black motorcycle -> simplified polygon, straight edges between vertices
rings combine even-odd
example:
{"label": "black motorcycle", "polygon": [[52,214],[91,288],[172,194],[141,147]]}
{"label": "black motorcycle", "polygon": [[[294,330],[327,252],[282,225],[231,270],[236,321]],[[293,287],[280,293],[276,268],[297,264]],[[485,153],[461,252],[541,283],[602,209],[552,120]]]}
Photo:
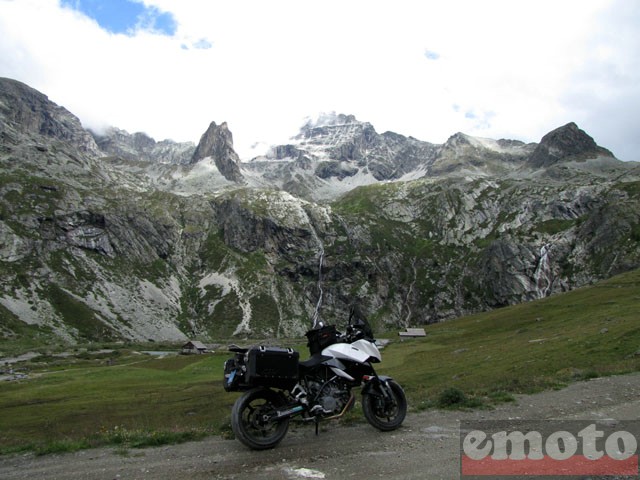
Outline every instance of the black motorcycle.
{"label": "black motorcycle", "polygon": [[341,335],[334,326],[321,326],[308,331],[306,335],[311,356],[308,360],[299,361],[299,352],[289,348],[254,346],[249,348],[229,347],[234,357],[226,361],[224,367],[224,387],[226,391],[244,391],[243,395],[238,398],[232,409],[231,422],[234,435],[247,447],[258,450],[273,448],[283,439],[287,432],[290,419],[299,415],[303,421],[314,422],[317,434],[319,421],[341,417],[355,405],[354,387],[362,387],[362,405],[364,416],[371,425],[382,431],[390,431],[398,428],[406,417],[407,403],[403,388],[390,377],[377,375],[372,364],[381,361],[381,356],[367,322],[359,320],[349,324],[346,335]]}

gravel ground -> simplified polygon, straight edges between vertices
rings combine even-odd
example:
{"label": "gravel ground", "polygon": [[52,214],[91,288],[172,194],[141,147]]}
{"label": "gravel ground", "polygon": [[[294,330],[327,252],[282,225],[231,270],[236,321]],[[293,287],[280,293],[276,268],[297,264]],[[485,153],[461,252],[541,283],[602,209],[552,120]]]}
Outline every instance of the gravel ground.
{"label": "gravel ground", "polygon": [[597,419],[640,420],[640,373],[628,375],[600,378],[574,384],[562,390],[518,397],[517,402],[502,405],[491,411],[444,411],[432,410],[408,415],[402,428],[390,433],[379,432],[365,423],[349,426],[327,423],[316,438],[313,425],[293,425],[288,435],[276,449],[260,452],[249,451],[237,441],[214,438],[178,445],[119,452],[111,447],[66,454],[37,457],[31,454],[0,457],[0,478],[4,480],[23,479],[54,480],[81,479],[85,480],[188,479],[249,479],[256,480],[316,478],[327,479],[372,478],[412,479],[453,479],[459,477],[459,421],[469,420],[542,419]]}

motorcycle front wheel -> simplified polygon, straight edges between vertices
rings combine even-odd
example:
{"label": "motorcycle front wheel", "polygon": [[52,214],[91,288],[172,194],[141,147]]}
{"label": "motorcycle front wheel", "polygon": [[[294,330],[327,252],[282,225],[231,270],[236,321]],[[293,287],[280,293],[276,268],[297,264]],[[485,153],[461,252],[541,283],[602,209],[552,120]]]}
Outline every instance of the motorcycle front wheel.
{"label": "motorcycle front wheel", "polygon": [[[363,394],[362,401],[363,412],[365,417],[370,424],[381,431],[389,431],[397,429],[402,423],[405,418],[407,410],[407,401],[403,390],[399,384],[390,379],[386,384],[388,388],[382,383]],[[385,394],[380,390],[385,389]]]}
{"label": "motorcycle front wheel", "polygon": [[284,437],[288,431],[289,419],[283,419],[277,422],[268,420],[284,402],[276,392],[268,389],[261,388],[248,391],[236,400],[232,409],[231,418],[232,429],[237,439],[249,448],[256,450],[263,450],[275,447]]}

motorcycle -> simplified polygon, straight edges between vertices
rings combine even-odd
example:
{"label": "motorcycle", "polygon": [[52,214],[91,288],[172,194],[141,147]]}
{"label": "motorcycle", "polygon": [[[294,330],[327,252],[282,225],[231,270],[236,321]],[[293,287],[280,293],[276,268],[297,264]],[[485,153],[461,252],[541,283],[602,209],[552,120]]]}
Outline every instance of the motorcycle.
{"label": "motorcycle", "polygon": [[231,425],[236,438],[247,447],[256,450],[270,449],[279,444],[287,433],[290,419],[300,416],[304,422],[314,422],[317,436],[319,421],[343,417],[355,405],[355,396],[351,389],[362,386],[362,410],[367,421],[374,427],[382,431],[393,431],[403,423],[407,409],[407,401],[402,387],[390,377],[377,374],[372,365],[381,361],[381,355],[366,321],[359,320],[354,322],[350,319],[346,334],[342,335],[332,325],[316,327],[306,333],[310,355],[309,360],[299,361],[299,352],[289,348],[258,346],[243,348],[233,345],[228,348],[235,356],[226,361],[224,367],[224,389],[230,392],[244,392],[233,405],[231,416]]}

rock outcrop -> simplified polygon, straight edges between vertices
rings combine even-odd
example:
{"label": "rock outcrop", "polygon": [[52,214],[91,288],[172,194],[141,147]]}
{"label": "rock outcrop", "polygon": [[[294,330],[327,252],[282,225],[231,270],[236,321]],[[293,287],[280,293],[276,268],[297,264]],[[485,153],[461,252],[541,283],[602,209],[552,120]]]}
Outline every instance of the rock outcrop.
{"label": "rock outcrop", "polygon": [[575,123],[571,122],[550,132],[544,136],[528,160],[528,164],[534,168],[542,168],[549,167],[561,161],[580,160],[602,156],[613,157],[613,154],[607,150],[597,145],[593,138],[580,129]]}
{"label": "rock outcrop", "polygon": [[457,174],[482,176],[491,175],[502,175],[510,173],[521,168],[525,163],[535,147],[534,145],[528,145],[518,141],[501,139],[497,140],[476,138],[459,132],[450,137],[438,150],[432,163],[429,168],[429,175],[436,176]]}
{"label": "rock outcrop", "polygon": [[103,133],[91,132],[100,150],[107,156],[114,156],[125,160],[184,165],[191,163],[196,146],[191,142],[180,143],[169,140],[165,140],[158,142],[141,131],[133,134],[113,127]]}
{"label": "rock outcrop", "polygon": [[196,162],[210,156],[214,161],[218,169],[226,179],[238,183],[243,183],[244,179],[240,169],[240,160],[233,148],[233,142],[232,135],[225,121],[219,126],[213,121],[207,130],[202,136],[198,145],[192,157],[192,162]]}
{"label": "rock outcrop", "polygon": [[47,96],[18,81],[0,77],[0,109],[3,119],[3,130],[0,134],[8,135],[6,129],[7,123],[21,133],[39,135],[49,138],[71,143],[81,151],[88,154],[96,155],[100,152],[90,133],[83,128],[79,119],[63,107],[57,105],[50,101]]}

